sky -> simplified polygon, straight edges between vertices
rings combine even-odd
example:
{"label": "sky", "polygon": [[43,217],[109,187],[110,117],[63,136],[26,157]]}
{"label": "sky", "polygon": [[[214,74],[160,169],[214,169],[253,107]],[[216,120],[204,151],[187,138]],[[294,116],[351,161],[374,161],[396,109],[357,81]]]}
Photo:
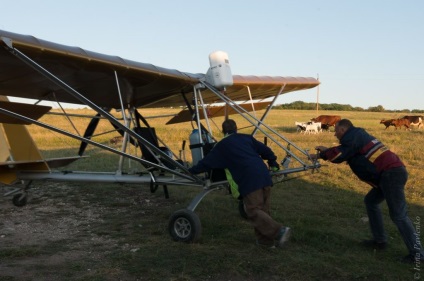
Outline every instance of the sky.
{"label": "sky", "polygon": [[228,53],[232,74],[244,75],[294,76],[319,78],[321,85],[317,88],[285,94],[279,98],[278,103],[290,103],[296,101],[312,102],[327,103],[348,104],[366,109],[380,105],[391,110],[424,109],[424,0],[381,0],[359,1],[337,0],[227,0],[201,1],[130,0],[110,1],[78,0],[69,1],[33,0],[13,0],[2,6],[0,29],[11,32],[34,36],[41,39],[105,54],[191,73],[206,73],[209,66],[209,54],[217,49]]}

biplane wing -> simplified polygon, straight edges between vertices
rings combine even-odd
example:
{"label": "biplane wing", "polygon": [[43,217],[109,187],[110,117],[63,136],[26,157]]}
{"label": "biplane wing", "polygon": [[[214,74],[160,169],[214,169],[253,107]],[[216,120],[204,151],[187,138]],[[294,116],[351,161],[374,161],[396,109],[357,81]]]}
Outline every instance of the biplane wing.
{"label": "biplane wing", "polygon": [[[202,198],[215,189],[229,183],[224,179],[214,180],[211,172],[201,177],[188,173],[188,163],[171,151],[160,139],[139,110],[146,108],[173,107],[184,107],[184,111],[171,122],[191,120],[195,116],[197,136],[193,149],[200,149],[202,158],[205,144],[213,145],[215,138],[202,137],[210,132],[208,117],[238,113],[252,125],[254,134],[259,130],[288,154],[283,163],[284,170],[270,173],[274,175],[283,175],[320,168],[318,161],[311,164],[308,152],[296,146],[263,121],[279,95],[289,92],[310,89],[319,85],[318,79],[307,77],[258,76],[231,75],[228,58],[217,51],[209,55],[210,67],[206,73],[189,73],[125,59],[120,57],[101,54],[76,47],[62,45],[29,36],[0,30],[0,95],[13,97],[84,105],[96,112],[89,123],[84,134],[74,133],[39,120],[50,108],[34,105],[23,105],[0,101],[0,181],[8,183],[19,181],[28,183],[22,193],[14,196],[13,203],[19,207],[26,203],[26,191],[33,180],[79,181],[118,183],[133,183],[150,186],[152,193],[161,184],[168,198],[167,185],[202,187],[201,191],[185,209],[175,212],[171,217],[169,225],[171,236],[177,241],[192,242],[198,240],[200,233],[200,222],[194,211]],[[24,124],[32,124],[81,141],[78,156],[44,160]],[[119,156],[119,164],[116,172],[66,171],[52,169],[71,163],[82,156],[88,144]],[[115,131],[122,134],[123,141],[121,149],[96,141],[93,137],[101,118],[109,121]],[[251,115],[247,101],[270,99],[270,101],[256,105],[257,109],[266,108],[261,118]],[[123,172],[123,158],[140,163],[140,171]],[[127,144],[141,149],[142,156],[128,152]],[[123,118],[118,118],[110,113],[112,108],[121,113]],[[300,164],[296,167],[287,167],[291,158]],[[209,108],[209,104],[225,103],[224,107]],[[64,112],[70,122],[71,117]]]}
{"label": "biplane wing", "polygon": [[[116,79],[118,79],[124,107],[167,107],[186,106],[182,93],[193,93],[193,85],[205,78],[205,74],[197,74],[159,67],[154,65],[127,60],[120,57],[101,54],[75,47],[66,46],[46,41],[30,36],[17,34],[0,30],[1,45],[10,44],[50,72],[65,82],[71,87],[84,95],[89,100],[104,108],[121,108],[121,102],[116,93],[117,86]],[[7,96],[83,104],[85,103],[66,93],[64,89],[53,83],[20,61],[4,48],[0,48],[0,94]],[[293,77],[247,76],[233,75],[233,85],[226,87],[226,94],[232,101],[244,101],[249,99],[249,89],[251,94],[251,98],[257,100],[272,97],[285,85],[284,89],[280,94],[313,88],[320,83],[314,78]],[[209,104],[222,101],[206,89],[202,94],[204,103]]]}

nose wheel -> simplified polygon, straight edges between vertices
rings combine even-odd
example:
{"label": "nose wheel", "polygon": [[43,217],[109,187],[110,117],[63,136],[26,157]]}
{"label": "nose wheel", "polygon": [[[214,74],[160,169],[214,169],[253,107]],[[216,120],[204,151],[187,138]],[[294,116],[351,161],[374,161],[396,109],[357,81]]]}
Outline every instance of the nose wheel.
{"label": "nose wheel", "polygon": [[184,242],[189,243],[193,243],[198,241],[201,235],[201,223],[199,218],[194,212],[187,209],[183,209],[173,213],[170,219],[169,224],[169,230],[170,234],[174,241]]}

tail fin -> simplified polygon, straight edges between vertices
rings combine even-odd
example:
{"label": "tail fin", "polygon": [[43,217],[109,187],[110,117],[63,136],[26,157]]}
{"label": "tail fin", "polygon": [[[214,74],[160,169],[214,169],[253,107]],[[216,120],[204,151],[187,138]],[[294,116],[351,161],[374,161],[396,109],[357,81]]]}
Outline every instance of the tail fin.
{"label": "tail fin", "polygon": [[[29,133],[25,125],[19,124],[8,124],[4,123],[0,125],[0,183],[11,184],[17,180],[15,164],[25,162],[27,163],[25,170],[49,170],[48,166],[45,162],[41,161],[43,158],[36,144]],[[0,101],[8,101],[6,97],[0,97]]]}
{"label": "tail fin", "polygon": [[[41,154],[27,129],[24,125],[8,124],[2,124],[0,135],[0,154],[1,158],[0,165],[0,182],[6,184],[12,184],[18,180],[16,172],[19,170],[35,170],[48,171],[49,169],[47,163],[43,162]],[[25,162],[26,166],[19,165],[19,169],[16,164]]]}

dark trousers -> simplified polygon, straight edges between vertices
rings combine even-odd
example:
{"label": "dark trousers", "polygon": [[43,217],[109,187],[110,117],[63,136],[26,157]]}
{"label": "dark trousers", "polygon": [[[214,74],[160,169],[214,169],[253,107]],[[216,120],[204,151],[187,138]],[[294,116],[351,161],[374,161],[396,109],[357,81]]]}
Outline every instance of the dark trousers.
{"label": "dark trousers", "polygon": [[405,198],[404,189],[408,176],[408,174],[405,167],[400,167],[396,168],[393,168],[382,173],[378,188],[374,188],[369,191],[364,200],[369,220],[371,230],[373,237],[376,242],[387,242],[387,236],[384,229],[382,213],[379,205],[382,201],[386,200],[391,220],[395,223],[406,246],[410,254],[415,255],[419,251],[423,257],[424,256],[424,252],[420,243],[420,239],[417,235],[416,231],[407,213],[407,206]]}
{"label": "dark trousers", "polygon": [[256,238],[259,243],[264,244],[273,244],[276,237],[277,236],[282,225],[271,218],[270,213],[270,201],[271,187],[265,187],[265,188],[257,190],[243,197],[243,200],[247,216],[250,222],[254,228]]}

